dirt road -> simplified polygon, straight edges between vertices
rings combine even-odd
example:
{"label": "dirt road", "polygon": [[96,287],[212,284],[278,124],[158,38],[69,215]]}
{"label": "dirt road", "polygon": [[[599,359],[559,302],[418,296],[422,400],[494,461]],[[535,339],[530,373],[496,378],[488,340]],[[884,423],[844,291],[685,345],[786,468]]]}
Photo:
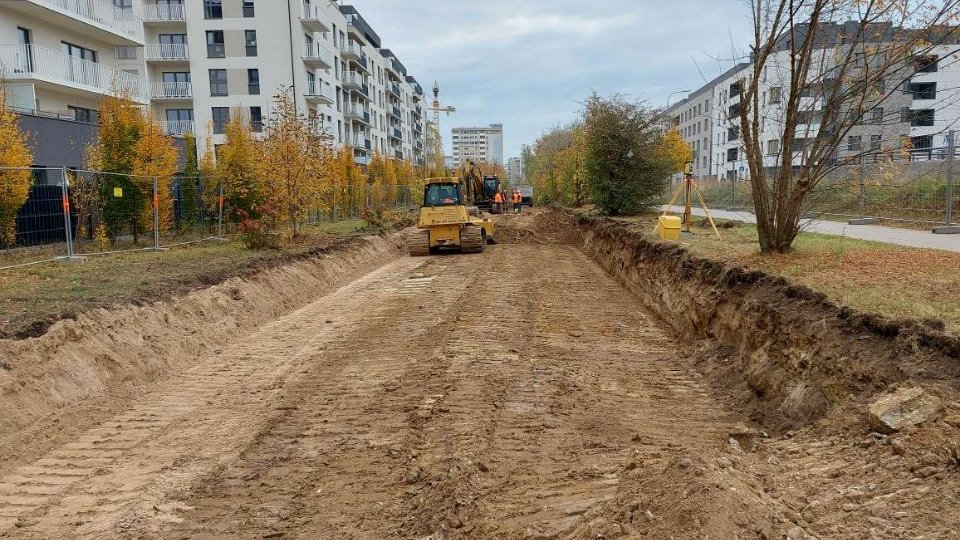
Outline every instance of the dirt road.
{"label": "dirt road", "polygon": [[668,464],[692,454],[711,454],[727,442],[726,433],[739,420],[724,413],[688,369],[675,340],[626,291],[575,247],[559,245],[500,245],[479,256],[403,258],[263,328],[150,389],[124,411],[33,462],[0,468],[0,535],[16,538],[231,537],[254,538],[542,538],[590,532],[586,518],[617,496],[623,476],[652,463]]}

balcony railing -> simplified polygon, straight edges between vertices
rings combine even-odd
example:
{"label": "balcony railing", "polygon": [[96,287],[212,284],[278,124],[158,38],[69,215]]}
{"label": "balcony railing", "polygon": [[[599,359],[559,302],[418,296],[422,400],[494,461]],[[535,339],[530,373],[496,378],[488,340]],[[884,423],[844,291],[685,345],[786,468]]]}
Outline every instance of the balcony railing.
{"label": "balcony railing", "polygon": [[400,90],[399,86],[395,84],[392,84],[388,86],[388,88],[389,92],[396,97],[399,98],[401,97]]}
{"label": "balcony railing", "polygon": [[192,98],[192,84],[189,82],[153,82],[151,85],[151,90],[150,94],[152,99],[187,99]]}
{"label": "balcony railing", "polygon": [[2,76],[8,79],[38,79],[99,94],[110,94],[116,91],[124,91],[129,93],[131,99],[143,103],[148,101],[147,85],[144,78],[94,62],[68,55],[58,50],[32,45],[0,45],[0,64],[3,68]]}
{"label": "balcony railing", "polygon": [[144,21],[150,22],[165,21],[186,21],[184,4],[146,4],[144,7]]}
{"label": "balcony railing", "polygon": [[343,84],[346,86],[353,86],[360,87],[364,86],[364,77],[360,73],[354,72],[349,72],[345,75]]}
{"label": "balcony railing", "polygon": [[370,117],[368,111],[361,107],[354,105],[350,105],[345,108],[344,115],[349,118],[359,120],[365,123],[369,123]]}
{"label": "balcony railing", "polygon": [[147,44],[144,48],[146,60],[189,60],[189,48],[187,44],[158,44]]}
{"label": "balcony railing", "polygon": [[371,140],[367,138],[362,134],[355,134],[351,141],[352,143],[351,145],[356,149],[360,149],[371,150],[372,146]]}
{"label": "balcony railing", "polygon": [[402,119],[402,116],[400,108],[394,106],[394,107],[391,108],[391,112],[394,117],[398,119]]}
{"label": "balcony railing", "polygon": [[303,59],[307,62],[314,63],[322,63],[328,68],[333,67],[333,56],[319,43],[312,43],[305,46]]}
{"label": "balcony railing", "polygon": [[302,24],[320,32],[327,32],[330,30],[325,20],[323,9],[319,6],[307,3],[304,3],[301,7],[300,19]]}
{"label": "balcony railing", "polygon": [[325,100],[331,103],[334,101],[334,96],[332,90],[325,89],[321,81],[313,80],[315,81],[308,81],[306,87],[306,92],[305,96],[308,98],[321,99]]}
{"label": "balcony railing", "polygon": [[396,139],[401,140],[402,140],[402,131],[399,129],[394,128],[391,135]]}
{"label": "balcony railing", "polygon": [[190,120],[184,120],[182,121],[164,121],[160,123],[164,133],[171,136],[179,136],[194,133],[194,121]]}
{"label": "balcony railing", "polygon": [[361,57],[363,54],[362,49],[360,45],[352,41],[342,46],[341,51],[342,56],[356,57]]}
{"label": "balcony railing", "polygon": [[102,26],[117,34],[125,36],[136,41],[142,42],[144,37],[142,19],[136,16],[131,10],[121,8],[106,0],[25,0],[31,3],[61,12],[87,23]]}

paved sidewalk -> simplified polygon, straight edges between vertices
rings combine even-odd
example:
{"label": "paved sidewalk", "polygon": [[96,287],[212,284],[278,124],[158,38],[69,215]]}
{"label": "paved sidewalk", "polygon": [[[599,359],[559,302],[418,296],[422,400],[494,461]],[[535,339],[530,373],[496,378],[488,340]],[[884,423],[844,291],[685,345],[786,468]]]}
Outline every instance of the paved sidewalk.
{"label": "paved sidewalk", "polygon": [[[912,247],[937,249],[954,252],[960,252],[960,235],[936,235],[929,231],[925,231],[870,225],[848,225],[847,223],[815,219],[804,220],[803,231],[867,240]],[[711,209],[710,212],[713,217],[717,218],[755,223],[756,219],[754,214],[750,212],[715,210]],[[682,214],[684,208],[680,206],[672,206],[671,213]],[[693,207],[693,214],[699,216],[704,216],[703,208]]]}

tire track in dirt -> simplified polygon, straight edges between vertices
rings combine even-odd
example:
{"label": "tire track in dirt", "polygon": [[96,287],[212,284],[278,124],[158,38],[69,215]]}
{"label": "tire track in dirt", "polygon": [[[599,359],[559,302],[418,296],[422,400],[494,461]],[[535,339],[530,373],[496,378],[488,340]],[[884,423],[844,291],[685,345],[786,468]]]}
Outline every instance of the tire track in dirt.
{"label": "tire track in dirt", "polygon": [[307,538],[551,537],[573,529],[587,512],[617,493],[620,472],[637,456],[649,454],[667,459],[720,445],[731,422],[689,374],[676,352],[678,344],[620,287],[579,251],[567,246],[505,246],[489,250],[483,257],[435,257],[449,266],[427,285],[423,299],[385,315],[384,324],[332,344],[326,352],[339,357],[345,371],[325,379],[320,368],[292,393],[296,412],[279,420],[231,466],[194,489],[181,503],[183,523],[166,525],[158,537],[260,537],[278,535]]}
{"label": "tire track in dirt", "polygon": [[85,432],[79,439],[52,451],[40,459],[0,478],[0,532],[26,538],[43,538],[68,534],[73,537],[100,537],[138,528],[140,521],[174,519],[168,497],[189,487],[195,479],[236,459],[237,450],[247,445],[272,418],[289,410],[280,405],[288,379],[297,379],[304,363],[316,361],[325,343],[354,327],[360,317],[389,308],[408,292],[402,281],[424,262],[403,258],[300,310],[266,325],[263,329],[151,391],[129,410]]}

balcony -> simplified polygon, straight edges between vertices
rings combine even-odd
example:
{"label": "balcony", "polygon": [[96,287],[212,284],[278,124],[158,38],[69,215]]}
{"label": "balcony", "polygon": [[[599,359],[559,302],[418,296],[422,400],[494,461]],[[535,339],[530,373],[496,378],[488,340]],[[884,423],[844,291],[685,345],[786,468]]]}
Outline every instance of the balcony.
{"label": "balcony", "polygon": [[363,56],[362,47],[356,42],[351,41],[341,47],[341,56],[347,60],[351,60],[359,58]]}
{"label": "balcony", "polygon": [[334,102],[334,97],[332,89],[324,88],[322,81],[313,80],[315,81],[308,81],[305,93],[305,98],[308,102],[321,103],[329,105]]}
{"label": "balcony", "polygon": [[190,120],[185,120],[181,121],[164,121],[160,122],[161,127],[165,135],[172,136],[181,136],[194,133],[194,121]]}
{"label": "balcony", "polygon": [[362,134],[355,134],[351,142],[354,149],[357,149],[369,151],[372,149],[372,145],[371,140],[367,138]]}
{"label": "balcony", "polygon": [[392,85],[388,85],[387,89],[390,94],[398,99],[402,99],[399,86],[395,84],[390,84]]}
{"label": "balcony", "polygon": [[162,61],[166,62],[173,61],[189,61],[189,48],[187,44],[167,44],[151,43],[144,46],[144,56],[147,61]]}
{"label": "balcony", "polygon": [[132,100],[141,103],[148,103],[148,87],[144,78],[94,62],[67,55],[58,50],[32,45],[0,45],[0,66],[4,66],[4,78],[8,80],[32,81],[36,86],[58,92],[72,93],[98,99],[102,96],[112,94],[119,88],[129,93]]}
{"label": "balcony", "polygon": [[315,68],[329,69],[333,68],[334,62],[333,57],[321,43],[314,43],[305,46],[303,58],[304,63]]}
{"label": "balcony", "polygon": [[398,120],[402,121],[402,115],[401,111],[398,107],[394,106],[388,110],[388,114],[392,116],[394,118]]}
{"label": "balcony", "polygon": [[332,29],[327,25],[323,10],[319,6],[306,3],[301,6],[300,21],[304,27],[313,32],[327,33]]}
{"label": "balcony", "polygon": [[393,128],[390,132],[390,137],[396,140],[401,141],[402,141],[402,132],[401,130],[397,128]]}
{"label": "balcony", "polygon": [[139,46],[144,44],[143,20],[134,14],[132,10],[119,8],[107,0],[20,0],[2,2],[5,8],[23,13],[31,17],[69,30],[75,33],[114,45],[125,46]]}
{"label": "balcony", "polygon": [[186,21],[186,15],[184,5],[180,4],[146,4],[144,7],[144,15],[143,19],[145,24],[153,24],[182,23]]}
{"label": "balcony", "polygon": [[344,115],[345,119],[363,123],[363,124],[370,125],[370,113],[358,105],[348,105],[344,111]]}
{"label": "balcony", "polygon": [[414,107],[412,112],[416,117],[421,118],[422,118],[422,108],[419,104]]}
{"label": "balcony", "polygon": [[344,76],[343,83],[343,87],[346,89],[360,89],[366,86],[364,82],[364,78],[362,74],[355,72],[349,72]]}
{"label": "balcony", "polygon": [[403,160],[404,158],[404,156],[402,150],[395,150],[394,153],[394,157],[397,159]]}
{"label": "balcony", "polygon": [[153,82],[150,86],[150,95],[151,99],[187,100],[192,99],[192,84],[189,82]]}

